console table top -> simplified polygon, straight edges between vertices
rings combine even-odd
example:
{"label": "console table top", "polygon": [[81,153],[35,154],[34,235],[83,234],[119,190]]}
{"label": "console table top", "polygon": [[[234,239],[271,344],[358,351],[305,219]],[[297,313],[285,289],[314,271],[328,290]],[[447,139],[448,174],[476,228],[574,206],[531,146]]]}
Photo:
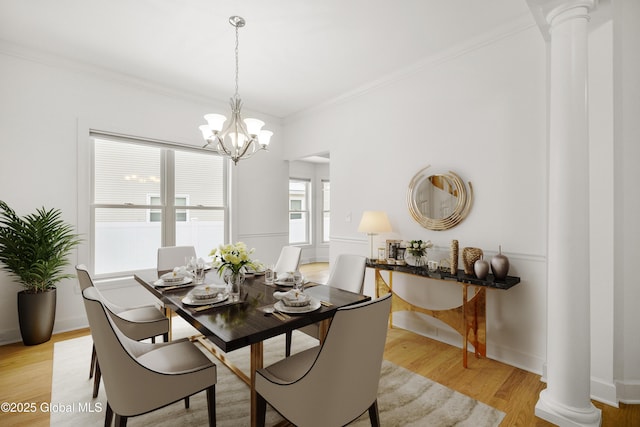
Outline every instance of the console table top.
{"label": "console table top", "polygon": [[490,288],[506,290],[520,283],[520,277],[512,276],[508,276],[503,280],[495,279],[492,274],[488,274],[487,278],[483,280],[479,279],[473,275],[466,275],[463,270],[459,269],[456,274],[451,274],[448,269],[446,271],[440,270],[434,271],[430,271],[424,266],[399,265],[395,264],[380,263],[367,259],[366,267],[382,270],[394,271],[435,279],[452,281]]}

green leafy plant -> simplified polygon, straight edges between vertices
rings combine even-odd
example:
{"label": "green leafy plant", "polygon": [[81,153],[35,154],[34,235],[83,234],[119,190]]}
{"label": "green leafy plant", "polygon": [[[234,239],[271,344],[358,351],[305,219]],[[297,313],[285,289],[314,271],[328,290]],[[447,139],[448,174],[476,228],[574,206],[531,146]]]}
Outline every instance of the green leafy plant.
{"label": "green leafy plant", "polygon": [[73,232],[73,227],[61,220],[61,210],[40,208],[35,213],[20,217],[4,201],[0,201],[0,260],[3,264],[2,269],[14,276],[27,292],[35,293],[44,292],[55,287],[61,280],[74,277],[74,275],[64,273],[65,267],[69,264],[68,255],[81,240],[78,235]]}

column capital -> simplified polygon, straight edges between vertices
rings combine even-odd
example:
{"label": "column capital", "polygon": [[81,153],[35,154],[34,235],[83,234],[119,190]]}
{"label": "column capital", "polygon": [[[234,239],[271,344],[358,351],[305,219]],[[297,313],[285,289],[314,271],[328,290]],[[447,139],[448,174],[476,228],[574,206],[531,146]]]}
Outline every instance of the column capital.
{"label": "column capital", "polygon": [[565,0],[560,2],[555,1],[547,2],[553,6],[546,10],[545,17],[548,24],[552,27],[565,20],[576,18],[582,18],[589,19],[589,12],[596,8],[598,0]]}
{"label": "column capital", "polygon": [[578,18],[581,17],[589,19],[588,13],[597,7],[599,0],[527,0],[530,9],[545,39],[549,40],[549,33],[551,26],[556,25],[566,19]]}

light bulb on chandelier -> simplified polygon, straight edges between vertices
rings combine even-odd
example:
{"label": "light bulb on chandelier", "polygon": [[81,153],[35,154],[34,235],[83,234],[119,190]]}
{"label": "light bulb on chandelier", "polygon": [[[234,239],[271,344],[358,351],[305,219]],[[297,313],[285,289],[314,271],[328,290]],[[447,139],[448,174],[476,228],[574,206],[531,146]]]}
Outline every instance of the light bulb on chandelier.
{"label": "light bulb on chandelier", "polygon": [[273,132],[262,129],[264,122],[258,119],[248,118],[243,120],[241,114],[242,102],[238,93],[238,77],[239,73],[238,50],[238,29],[246,24],[245,20],[238,16],[233,16],[229,18],[230,24],[235,27],[236,42],[235,51],[236,68],[235,81],[235,95],[230,99],[231,113],[231,119],[227,120],[226,116],[219,114],[208,114],[204,116],[208,124],[199,126],[204,139],[208,142],[202,147],[214,146],[215,151],[230,158],[236,165],[239,160],[248,158],[261,150],[267,150]]}

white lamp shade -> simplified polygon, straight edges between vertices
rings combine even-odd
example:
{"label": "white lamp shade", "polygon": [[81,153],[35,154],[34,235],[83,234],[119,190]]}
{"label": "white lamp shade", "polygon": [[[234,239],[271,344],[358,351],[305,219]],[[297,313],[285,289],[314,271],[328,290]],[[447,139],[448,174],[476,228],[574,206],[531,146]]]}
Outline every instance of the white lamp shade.
{"label": "white lamp shade", "polygon": [[273,132],[267,130],[263,130],[259,132],[259,137],[258,139],[260,144],[265,147],[269,145],[271,137],[273,134]]}
{"label": "white lamp shade", "polygon": [[383,233],[392,231],[391,225],[387,216],[386,212],[382,211],[364,211],[358,228],[358,232],[373,234]]}
{"label": "white lamp shade", "polygon": [[224,122],[226,121],[226,117],[224,115],[218,114],[208,114],[203,117],[206,119],[211,130],[215,132],[219,132],[222,130]]}
{"label": "white lamp shade", "polygon": [[213,136],[213,133],[209,125],[203,125],[199,126],[199,128],[202,133],[203,138],[206,140],[207,140]]}
{"label": "white lamp shade", "polygon": [[244,119],[244,121],[246,126],[247,132],[249,135],[256,136],[260,134],[261,128],[266,124],[262,121],[257,119],[250,118]]}

